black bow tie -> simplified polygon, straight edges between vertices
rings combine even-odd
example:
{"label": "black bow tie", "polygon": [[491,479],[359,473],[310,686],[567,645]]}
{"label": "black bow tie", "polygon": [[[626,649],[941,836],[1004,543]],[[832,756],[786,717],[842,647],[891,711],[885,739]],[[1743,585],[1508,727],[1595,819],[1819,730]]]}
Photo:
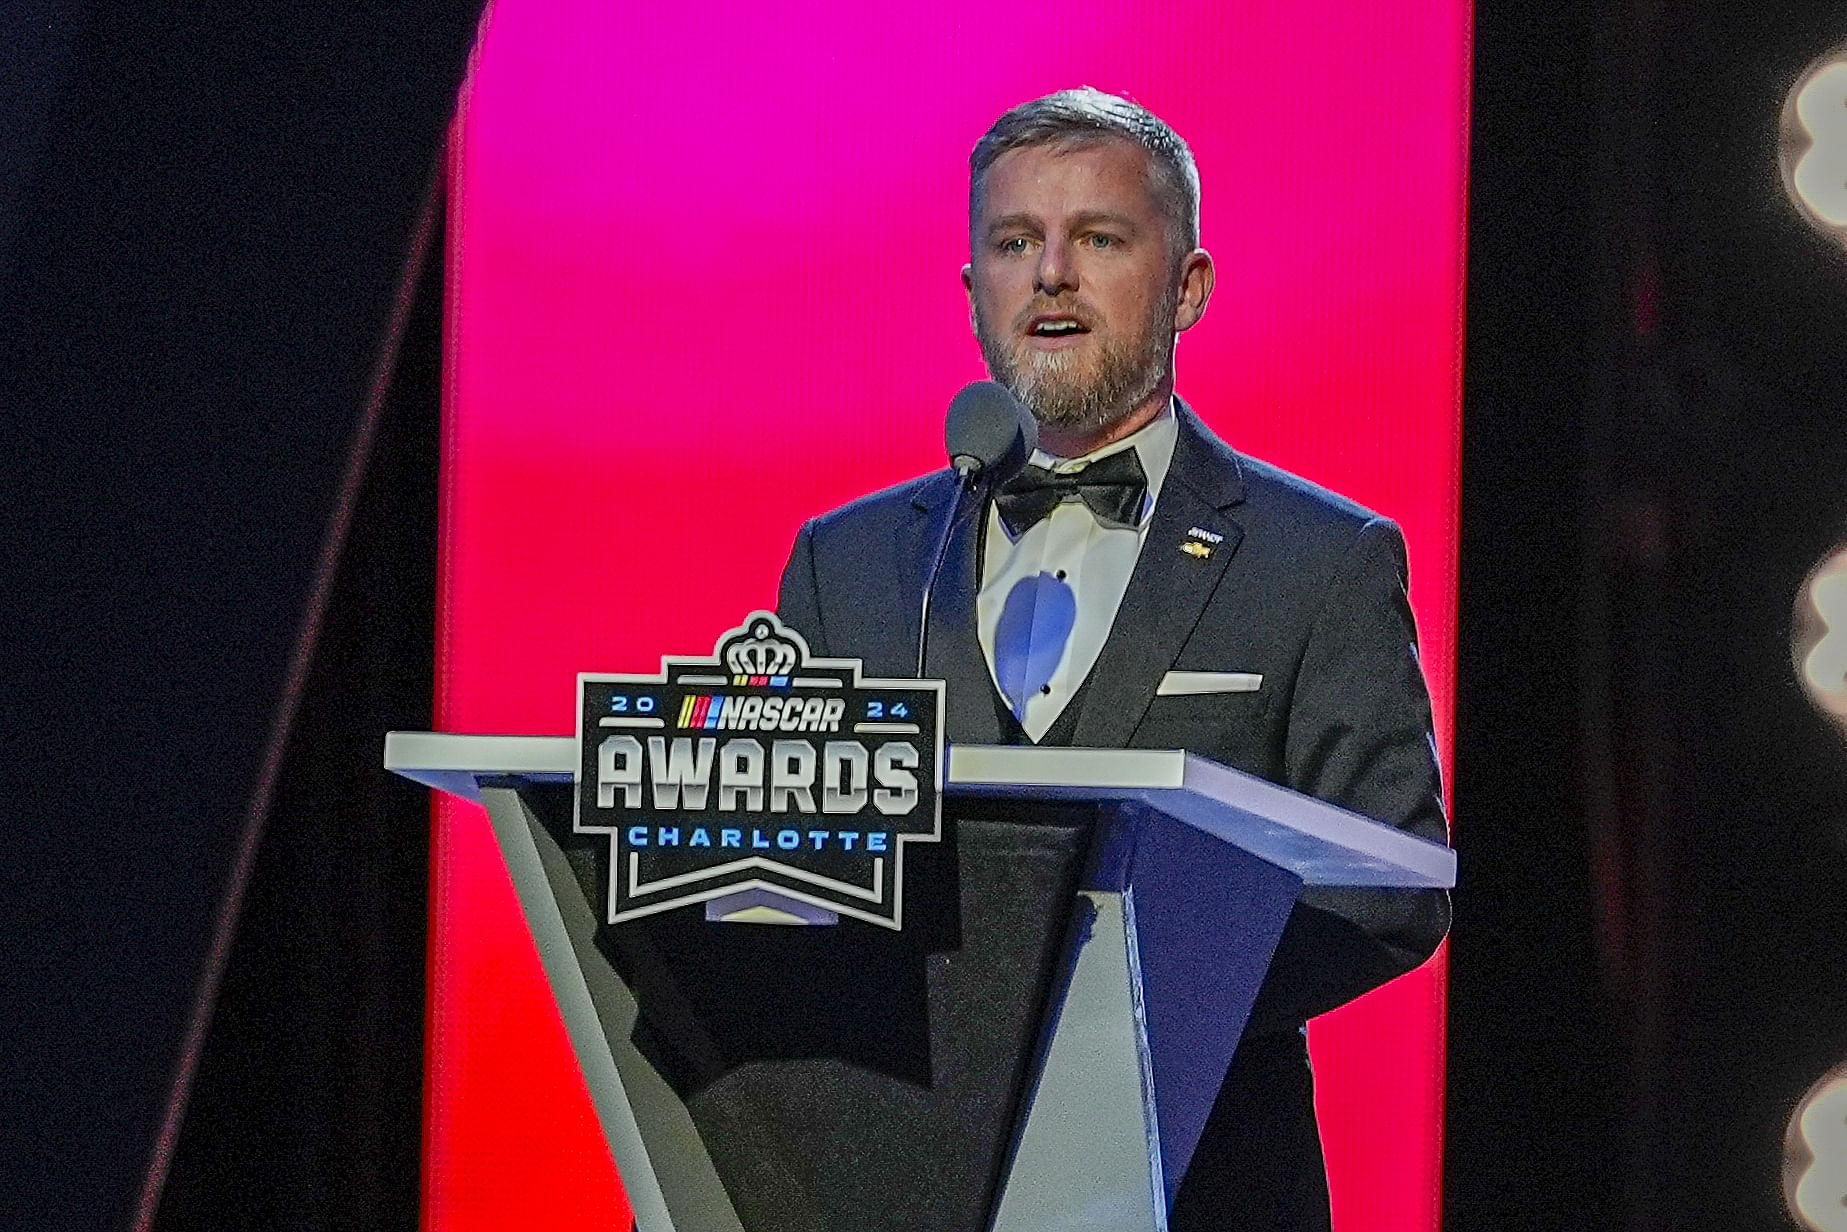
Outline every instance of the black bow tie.
{"label": "black bow tie", "polygon": [[999,513],[1011,536],[1017,539],[1066,500],[1081,499],[1102,526],[1132,529],[1138,526],[1148,483],[1134,447],[1129,447],[1070,473],[1057,473],[1035,465],[1028,466],[1000,486],[994,498]]}

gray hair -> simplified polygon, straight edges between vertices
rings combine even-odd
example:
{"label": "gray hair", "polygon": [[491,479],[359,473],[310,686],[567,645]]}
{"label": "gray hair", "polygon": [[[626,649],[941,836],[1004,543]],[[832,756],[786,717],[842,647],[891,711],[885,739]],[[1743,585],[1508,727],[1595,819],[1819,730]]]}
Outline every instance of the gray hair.
{"label": "gray hair", "polygon": [[1176,258],[1198,247],[1200,184],[1196,163],[1187,144],[1170,126],[1136,102],[1086,86],[1057,92],[1016,106],[1001,116],[977,143],[970,157],[970,218],[976,217],[986,174],[1004,153],[1023,148],[1050,147],[1075,150],[1112,139],[1125,139],[1148,151],[1153,163],[1156,192],[1178,248]]}

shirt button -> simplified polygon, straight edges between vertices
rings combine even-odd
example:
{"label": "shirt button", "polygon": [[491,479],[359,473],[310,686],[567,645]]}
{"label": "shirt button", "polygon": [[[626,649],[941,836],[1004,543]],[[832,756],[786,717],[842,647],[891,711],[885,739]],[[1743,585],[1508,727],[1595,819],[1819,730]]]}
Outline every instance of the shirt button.
{"label": "shirt button", "polygon": [[1052,691],[1051,686],[1049,684],[1041,686],[1041,693],[1044,695],[1050,695]]}
{"label": "shirt button", "polygon": [[1056,573],[1056,578],[1059,580],[1065,580],[1067,576],[1066,570],[1060,568]]}

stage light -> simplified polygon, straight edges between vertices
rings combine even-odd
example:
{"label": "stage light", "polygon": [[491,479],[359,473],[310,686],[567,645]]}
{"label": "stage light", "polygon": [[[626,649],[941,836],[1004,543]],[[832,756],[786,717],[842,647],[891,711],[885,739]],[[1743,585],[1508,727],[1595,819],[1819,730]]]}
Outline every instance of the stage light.
{"label": "stage light", "polygon": [[1798,1224],[1815,1232],[1847,1232],[1847,1064],[1823,1076],[1808,1092],[1791,1117],[1786,1137],[1784,1175],[1785,1198],[1791,1215]]}
{"label": "stage light", "polygon": [[1787,96],[1782,113],[1779,163],[1784,187],[1794,205],[1815,228],[1836,241],[1847,245],[1847,47],[1840,47],[1819,59],[1803,73]]}
{"label": "stage light", "polygon": [[1798,592],[1792,630],[1792,656],[1799,683],[1812,703],[1826,716],[1847,732],[1847,543],[1829,552],[1807,575]]}

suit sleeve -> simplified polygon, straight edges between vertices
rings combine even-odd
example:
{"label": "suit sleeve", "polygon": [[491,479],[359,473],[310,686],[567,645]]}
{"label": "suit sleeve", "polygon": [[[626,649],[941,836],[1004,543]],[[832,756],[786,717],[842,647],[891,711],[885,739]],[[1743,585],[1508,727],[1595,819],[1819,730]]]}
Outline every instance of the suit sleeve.
{"label": "suit sleeve", "polygon": [[784,623],[800,632],[808,644],[811,653],[817,657],[828,657],[829,653],[820,618],[819,590],[815,567],[813,544],[814,521],[804,523],[797,536],[781,578],[777,608],[777,614]]}
{"label": "suit sleeve", "polygon": [[[1287,786],[1438,842],[1448,841],[1427,686],[1422,673],[1408,598],[1405,548],[1399,529],[1386,519],[1374,519],[1363,526],[1350,545],[1311,629],[1289,708],[1284,753]],[[1429,957],[1448,930],[1449,898],[1445,891],[1306,889],[1287,924],[1250,1022],[1253,1033],[1285,1029],[1345,1002],[1411,969]]]}

